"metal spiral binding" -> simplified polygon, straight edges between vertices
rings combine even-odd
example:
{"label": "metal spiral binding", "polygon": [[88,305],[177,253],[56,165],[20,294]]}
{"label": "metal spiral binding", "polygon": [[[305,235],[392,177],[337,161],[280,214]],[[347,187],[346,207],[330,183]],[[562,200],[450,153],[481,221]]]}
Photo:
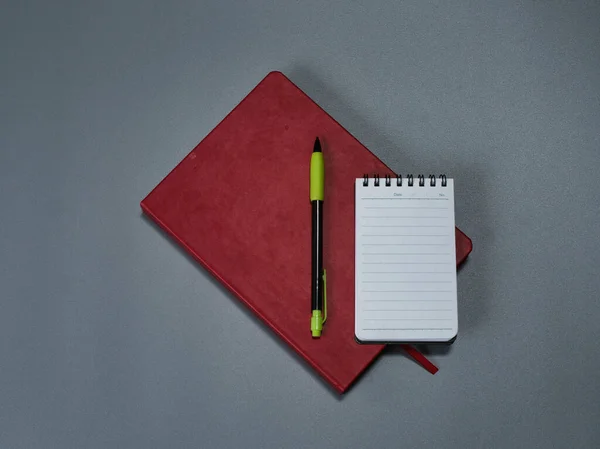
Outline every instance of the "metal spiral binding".
{"label": "metal spiral binding", "polygon": [[[444,173],[437,177],[434,175],[428,175],[429,182],[429,186],[434,187],[436,186],[439,178],[440,185],[443,187],[447,187],[447,177]],[[414,187],[414,176],[411,174],[406,174],[406,180],[408,187]],[[426,184],[425,175],[420,174],[417,175],[419,187],[424,187]],[[385,186],[388,187],[392,186],[392,176],[388,174],[384,175],[385,181]],[[379,187],[381,183],[379,174],[374,174],[373,176],[374,186]],[[401,187],[404,181],[403,176],[400,174],[396,176],[396,186]],[[365,187],[369,185],[369,174],[364,174],[362,183]]]}

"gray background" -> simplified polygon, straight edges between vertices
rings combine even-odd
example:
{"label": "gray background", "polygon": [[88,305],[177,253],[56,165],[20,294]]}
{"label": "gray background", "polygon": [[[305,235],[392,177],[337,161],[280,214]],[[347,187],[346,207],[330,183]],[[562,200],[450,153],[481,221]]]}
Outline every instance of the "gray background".
{"label": "gray background", "polygon": [[[597,2],[519,1],[335,1],[202,1],[3,1],[0,14],[0,447],[8,448],[365,447],[514,448],[551,447],[600,447],[599,319],[600,189],[600,6]],[[474,240],[475,250],[459,274],[461,334],[451,351],[431,354],[441,371],[433,377],[397,350],[384,355],[348,394],[340,400],[225,291],[140,215],[139,202],[271,69],[285,73],[396,171],[446,173],[457,179],[456,222]]]}

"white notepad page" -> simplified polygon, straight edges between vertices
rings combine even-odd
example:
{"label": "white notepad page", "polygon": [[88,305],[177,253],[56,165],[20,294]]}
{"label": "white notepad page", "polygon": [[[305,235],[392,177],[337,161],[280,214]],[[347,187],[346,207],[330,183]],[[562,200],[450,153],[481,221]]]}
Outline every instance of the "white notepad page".
{"label": "white notepad page", "polygon": [[402,179],[402,185],[398,186],[399,178],[380,179],[377,186],[375,178],[369,178],[367,187],[363,178],[356,180],[355,219],[356,223],[355,298],[355,333],[358,340],[364,342],[448,342],[456,336],[458,328],[455,241],[454,195],[453,179],[425,178],[424,183],[416,177],[411,187],[407,178]]}

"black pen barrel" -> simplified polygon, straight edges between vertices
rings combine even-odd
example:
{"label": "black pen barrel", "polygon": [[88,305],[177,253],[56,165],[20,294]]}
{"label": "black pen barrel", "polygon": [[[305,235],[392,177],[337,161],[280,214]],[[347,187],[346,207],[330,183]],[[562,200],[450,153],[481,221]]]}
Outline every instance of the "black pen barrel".
{"label": "black pen barrel", "polygon": [[315,199],[312,203],[312,272],[311,277],[312,281],[311,292],[311,310],[323,310],[323,220],[323,201]]}

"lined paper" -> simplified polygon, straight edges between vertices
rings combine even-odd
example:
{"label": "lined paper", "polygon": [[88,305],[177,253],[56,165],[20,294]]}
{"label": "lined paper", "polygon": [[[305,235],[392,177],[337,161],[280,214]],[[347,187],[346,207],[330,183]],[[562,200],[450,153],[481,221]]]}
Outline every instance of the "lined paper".
{"label": "lined paper", "polygon": [[368,186],[363,186],[363,178],[356,180],[355,218],[356,222],[355,277],[355,333],[358,340],[365,342],[440,342],[450,340],[456,336],[458,327],[455,243],[454,188],[453,179],[447,179],[447,186],[442,186],[441,179],[437,178],[435,186],[431,186],[429,178],[425,180],[425,186],[419,186],[416,178],[413,186],[408,186],[406,178],[401,186],[397,186],[396,179],[387,187],[383,178],[377,187],[371,178]]}

